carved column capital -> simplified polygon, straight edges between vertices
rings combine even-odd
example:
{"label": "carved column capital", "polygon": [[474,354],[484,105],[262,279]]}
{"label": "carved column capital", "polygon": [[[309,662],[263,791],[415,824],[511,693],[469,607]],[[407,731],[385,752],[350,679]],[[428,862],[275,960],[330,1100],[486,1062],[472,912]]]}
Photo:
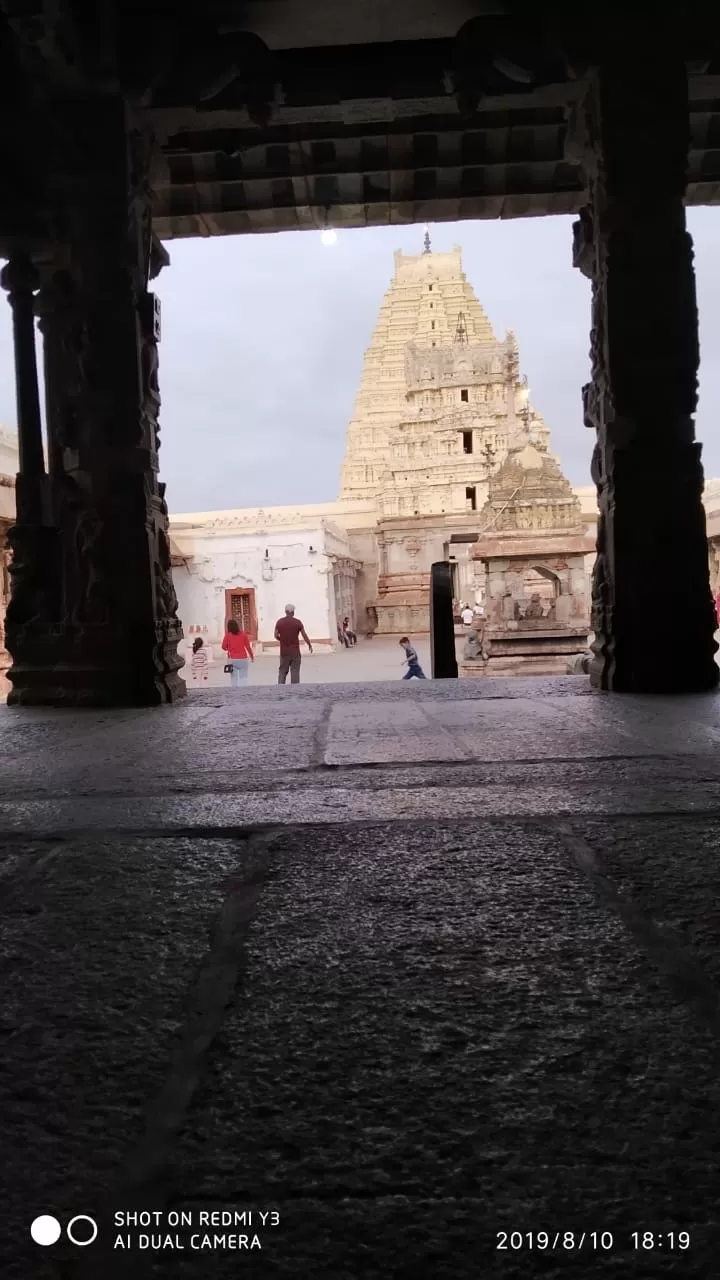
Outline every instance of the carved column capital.
{"label": "carved column capital", "polygon": [[0,285],[7,291],[11,305],[31,297],[40,285],[40,274],[29,256],[15,255],[6,264],[0,272]]}

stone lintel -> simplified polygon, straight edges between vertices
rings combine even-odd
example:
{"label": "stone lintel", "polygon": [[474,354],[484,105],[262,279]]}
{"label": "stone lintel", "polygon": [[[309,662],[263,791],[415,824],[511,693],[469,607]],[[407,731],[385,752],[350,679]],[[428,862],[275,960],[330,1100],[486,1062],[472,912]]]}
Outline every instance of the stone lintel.
{"label": "stone lintel", "polygon": [[548,556],[571,556],[592,554],[596,548],[595,539],[587,534],[575,534],[570,536],[560,533],[548,535],[541,535],[530,537],[480,537],[473,547],[470,559],[477,560],[528,558],[543,559]]}
{"label": "stone lintel", "polygon": [[427,529],[431,530],[438,529],[448,532],[452,530],[468,529],[475,533],[477,530],[478,512],[461,513],[457,512],[435,512],[417,516],[385,517],[378,521],[377,528],[378,533],[387,532],[398,533],[403,530],[412,533]]}

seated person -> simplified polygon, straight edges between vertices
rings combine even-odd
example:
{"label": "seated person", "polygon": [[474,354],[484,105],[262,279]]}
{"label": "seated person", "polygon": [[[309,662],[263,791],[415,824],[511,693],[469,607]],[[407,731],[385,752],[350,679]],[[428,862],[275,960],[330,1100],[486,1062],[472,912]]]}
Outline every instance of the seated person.
{"label": "seated person", "polygon": [[530,602],[525,612],[525,618],[530,619],[539,619],[543,617],[543,607],[541,598],[538,593],[534,593],[531,597]]}

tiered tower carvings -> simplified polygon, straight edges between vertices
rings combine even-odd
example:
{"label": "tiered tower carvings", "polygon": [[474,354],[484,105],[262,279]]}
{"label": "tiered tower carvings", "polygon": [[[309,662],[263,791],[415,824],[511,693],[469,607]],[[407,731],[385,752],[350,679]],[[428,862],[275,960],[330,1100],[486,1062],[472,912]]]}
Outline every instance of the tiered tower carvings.
{"label": "tiered tower carvings", "polygon": [[519,419],[543,446],[549,441],[546,426],[530,407],[526,382],[520,375],[517,343],[511,332],[503,342],[496,339],[488,319],[465,276],[459,246],[447,253],[433,253],[426,235],[426,250],[416,256],[395,252],[395,273],[385,296],[366,357],[352,421],[349,426],[339,496],[342,501],[374,499],[380,518],[460,514],[480,509],[486,502],[488,474],[504,460]]}

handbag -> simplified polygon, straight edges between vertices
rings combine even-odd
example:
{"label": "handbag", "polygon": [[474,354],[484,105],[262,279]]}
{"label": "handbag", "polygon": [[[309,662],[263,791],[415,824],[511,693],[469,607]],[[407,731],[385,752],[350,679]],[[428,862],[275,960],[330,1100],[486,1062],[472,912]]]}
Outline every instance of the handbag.
{"label": "handbag", "polygon": [[234,669],[233,664],[225,664],[223,671],[224,674],[232,674]]}

